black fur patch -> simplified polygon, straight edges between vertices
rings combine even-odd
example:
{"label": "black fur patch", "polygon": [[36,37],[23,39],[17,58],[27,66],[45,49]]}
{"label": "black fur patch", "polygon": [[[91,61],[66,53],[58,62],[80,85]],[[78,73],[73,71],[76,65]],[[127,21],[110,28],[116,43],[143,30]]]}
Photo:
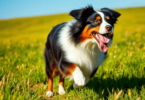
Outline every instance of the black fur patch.
{"label": "black fur patch", "polygon": [[72,36],[73,41],[77,44],[80,42],[80,35],[83,30],[88,23],[89,25],[88,21],[87,21],[90,16],[94,13],[95,13],[95,12],[92,6],[88,6],[88,7],[82,9],[72,10],[70,13],[70,15],[74,17],[77,21],[74,25],[71,26],[70,34],[71,33],[70,35]]}
{"label": "black fur patch", "polygon": [[82,21],[86,21],[89,16],[95,12],[92,6],[88,6],[88,7],[82,9],[72,10],[69,14],[75,18],[77,20]]}
{"label": "black fur patch", "polygon": [[55,61],[55,62],[58,66],[60,62],[63,58],[61,57],[65,54],[64,53],[60,48],[60,45],[58,45],[58,40],[60,32],[60,31],[64,25],[67,23],[64,23],[60,24],[54,27],[49,34],[47,38],[46,47],[44,53],[45,62],[46,68],[45,66],[46,70],[46,73],[48,77],[52,77],[49,75],[51,75],[53,71],[53,67],[51,63],[54,61]]}
{"label": "black fur patch", "polygon": [[112,20],[111,20],[113,25],[115,22],[116,24],[117,19],[121,14],[115,11],[108,8],[102,8],[101,11],[102,12],[106,15],[107,15],[111,16]]}

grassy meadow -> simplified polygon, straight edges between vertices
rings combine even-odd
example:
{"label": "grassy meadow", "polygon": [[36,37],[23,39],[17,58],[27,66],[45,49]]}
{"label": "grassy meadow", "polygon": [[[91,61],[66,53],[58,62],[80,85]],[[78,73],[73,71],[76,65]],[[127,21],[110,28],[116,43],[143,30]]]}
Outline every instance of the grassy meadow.
{"label": "grassy meadow", "polygon": [[47,36],[50,31],[52,27],[59,23],[68,21],[73,18],[67,14],[52,15],[26,18],[21,18],[4,20],[0,20],[0,100],[45,100],[49,99],[54,100],[74,100],[72,99],[80,100],[121,100],[145,100],[145,12],[145,7],[137,7],[138,8],[115,9],[122,14],[119,18],[117,23],[115,26],[114,34],[113,43],[108,52],[108,57],[103,64],[99,68],[94,77],[88,82],[86,86],[78,89],[73,89],[72,85],[74,81],[65,80],[65,86],[66,94],[62,96],[58,95],[58,77],[55,78],[53,87],[54,91],[54,96],[51,98],[47,98],[45,94],[47,90],[47,78],[45,72],[45,65],[43,57],[43,53]]}

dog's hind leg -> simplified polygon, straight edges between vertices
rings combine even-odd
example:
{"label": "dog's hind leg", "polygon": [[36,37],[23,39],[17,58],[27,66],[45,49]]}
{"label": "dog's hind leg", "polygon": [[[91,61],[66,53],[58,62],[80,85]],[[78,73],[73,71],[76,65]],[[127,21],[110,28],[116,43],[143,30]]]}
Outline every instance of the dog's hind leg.
{"label": "dog's hind leg", "polygon": [[48,92],[47,90],[46,94],[48,97],[52,97],[53,95],[53,78],[48,78]]}
{"label": "dog's hind leg", "polygon": [[65,94],[64,85],[64,78],[61,74],[60,76],[59,83],[59,88],[58,93],[61,95]]}
{"label": "dog's hind leg", "polygon": [[48,78],[48,88],[46,94],[48,97],[52,97],[53,95],[53,82],[52,73],[53,69],[51,65],[52,59],[51,54],[50,56],[50,51],[47,51],[46,47],[44,53],[45,64],[45,68],[46,74]]}
{"label": "dog's hind leg", "polygon": [[57,74],[58,76],[59,72],[56,64],[52,56],[52,54],[50,50],[45,49],[44,53],[45,63],[46,66],[45,69],[48,79],[48,89],[46,93],[46,94],[48,97],[52,97],[53,95],[53,79]]}

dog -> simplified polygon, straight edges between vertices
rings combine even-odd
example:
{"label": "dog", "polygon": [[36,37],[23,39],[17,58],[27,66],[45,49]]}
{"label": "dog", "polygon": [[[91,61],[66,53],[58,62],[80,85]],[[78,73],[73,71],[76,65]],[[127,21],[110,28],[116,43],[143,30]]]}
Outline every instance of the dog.
{"label": "dog", "polygon": [[87,6],[87,7],[80,9],[73,10],[68,14],[75,18],[74,19],[70,21],[59,24],[54,27],[53,28],[49,34],[47,38],[47,41],[45,47],[44,53],[45,65],[46,65],[45,70],[48,77],[48,89],[46,93],[47,97],[52,97],[53,95],[53,79],[54,77],[59,75],[60,79],[59,80],[59,86],[58,93],[61,95],[65,94],[64,83],[64,78],[67,76],[71,77],[74,81],[73,87],[76,88],[84,86],[94,75],[98,68],[103,62],[106,57],[108,48],[112,43],[113,36],[114,24],[116,23],[117,19],[121,14],[120,13],[115,11],[108,8],[103,8],[99,11],[95,11],[92,6]]}

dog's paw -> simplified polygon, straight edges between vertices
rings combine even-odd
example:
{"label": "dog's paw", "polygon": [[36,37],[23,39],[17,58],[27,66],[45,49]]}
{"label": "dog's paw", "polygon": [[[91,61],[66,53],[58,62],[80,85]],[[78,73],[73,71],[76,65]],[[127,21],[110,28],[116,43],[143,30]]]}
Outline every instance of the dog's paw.
{"label": "dog's paw", "polygon": [[85,77],[82,77],[74,80],[75,82],[75,87],[81,87],[85,85],[86,83]]}
{"label": "dog's paw", "polygon": [[46,96],[51,97],[53,96],[53,92],[51,91],[47,91],[46,94]]}
{"label": "dog's paw", "polygon": [[65,93],[64,87],[59,84],[59,90],[58,91],[59,95],[64,95]]}
{"label": "dog's paw", "polygon": [[86,84],[86,80],[83,74],[79,68],[77,67],[73,73],[73,76],[75,84],[72,86],[77,87],[81,87],[85,85]]}
{"label": "dog's paw", "polygon": [[73,88],[79,88],[83,86],[78,86],[74,81]]}

